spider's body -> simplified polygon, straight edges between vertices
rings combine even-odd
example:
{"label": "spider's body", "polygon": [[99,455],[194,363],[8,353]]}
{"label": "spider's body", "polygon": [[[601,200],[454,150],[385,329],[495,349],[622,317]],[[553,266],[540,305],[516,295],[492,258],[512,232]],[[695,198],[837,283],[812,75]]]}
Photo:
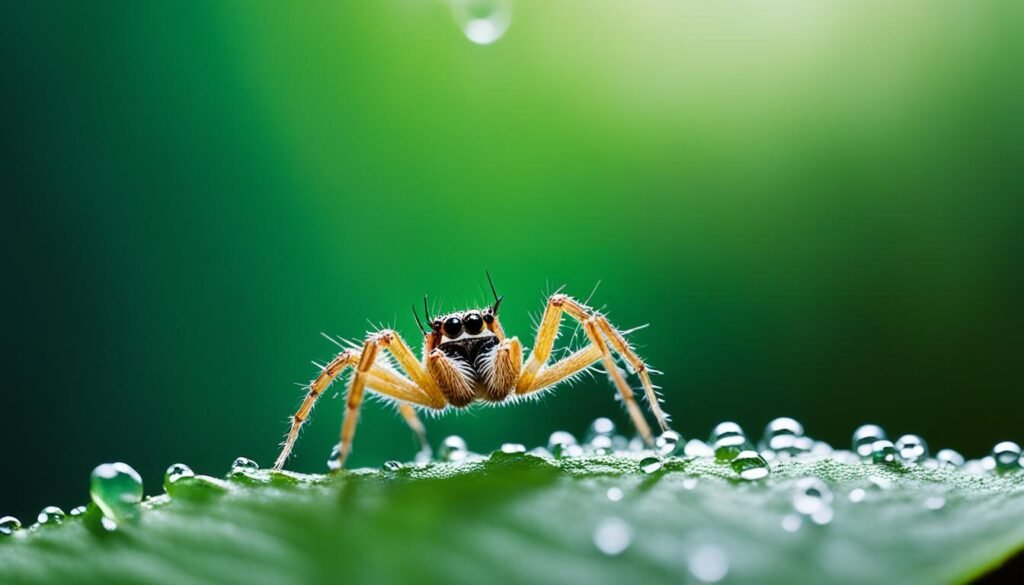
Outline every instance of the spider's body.
{"label": "spider's body", "polygon": [[[662,431],[668,430],[668,418],[660,407],[647,365],[637,355],[621,333],[611,325],[603,315],[566,295],[556,293],[550,297],[538,328],[535,347],[524,362],[522,345],[517,337],[506,337],[498,317],[501,298],[495,293],[495,303],[487,308],[461,311],[431,319],[424,298],[424,310],[430,327],[425,329],[414,307],[413,312],[423,334],[423,353],[418,360],[396,331],[384,330],[370,334],[362,347],[345,349],[332,360],[309,385],[309,393],[296,414],[275,468],[280,470],[290,453],[302,424],[308,417],[318,396],[349,366],[355,369],[347,396],[347,409],[341,432],[340,459],[342,465],[350,450],[364,391],[369,390],[396,401],[400,412],[419,437],[424,448],[429,449],[422,424],[412,406],[439,411],[448,407],[463,408],[476,401],[501,403],[518,396],[527,396],[569,379],[598,362],[602,362],[625,404],[638,432],[648,444],[653,442],[651,430],[636,402],[633,391],[616,365],[613,352],[625,361],[628,368],[638,375],[650,407]],[[548,363],[564,312],[580,324],[589,341],[588,345],[553,363]],[[392,366],[381,354],[386,351],[395,359],[400,370]]]}

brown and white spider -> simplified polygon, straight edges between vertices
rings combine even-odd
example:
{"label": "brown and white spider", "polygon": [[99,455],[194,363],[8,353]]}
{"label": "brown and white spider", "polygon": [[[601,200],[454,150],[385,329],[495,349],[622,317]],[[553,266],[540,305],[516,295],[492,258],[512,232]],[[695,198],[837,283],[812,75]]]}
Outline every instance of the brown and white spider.
{"label": "brown and white spider", "polygon": [[[648,445],[653,445],[651,430],[622,371],[617,367],[612,352],[618,354],[639,378],[650,408],[662,432],[669,430],[667,416],[661,408],[650,378],[650,370],[624,337],[602,314],[564,294],[556,293],[550,296],[539,324],[534,348],[524,364],[522,344],[515,336],[507,338],[498,318],[498,310],[503,298],[498,296],[488,273],[488,279],[495,302],[489,307],[456,312],[431,319],[424,298],[424,309],[430,329],[424,328],[414,306],[413,312],[424,337],[422,356],[419,360],[397,332],[387,328],[370,334],[362,346],[345,349],[330,361],[309,385],[309,392],[292,418],[291,426],[274,468],[281,469],[293,448],[302,425],[309,416],[317,399],[341,373],[351,366],[355,369],[347,394],[346,411],[342,426],[338,463],[342,466],[350,453],[360,408],[367,390],[395,401],[402,416],[418,437],[424,449],[429,450],[424,427],[412,405],[441,412],[448,407],[463,408],[474,402],[507,403],[551,387],[601,361],[617,389],[639,434]],[[580,324],[589,341],[587,345],[552,364],[548,363],[564,312]],[[395,368],[382,352],[390,353],[401,370]]]}

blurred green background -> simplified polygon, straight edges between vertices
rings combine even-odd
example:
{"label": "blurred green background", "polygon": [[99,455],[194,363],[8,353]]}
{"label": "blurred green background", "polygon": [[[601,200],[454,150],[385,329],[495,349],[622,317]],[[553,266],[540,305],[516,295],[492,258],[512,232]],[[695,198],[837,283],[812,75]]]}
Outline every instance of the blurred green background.
{"label": "blurred green background", "polygon": [[[715,422],[732,418],[754,433],[776,415],[795,416],[815,436],[843,446],[856,424],[872,421],[978,457],[1000,439],[1023,440],[1021,265],[1024,249],[1024,11],[1019,3],[516,1],[507,35],[488,47],[469,42],[442,1],[392,0],[372,3],[182,2],[6,3],[0,10],[3,99],[3,367],[0,513],[30,518],[45,504],[70,508],[87,500],[87,473],[98,463],[121,459],[138,468],[153,494],[167,465],[180,461],[218,475],[240,454],[269,466],[314,366],[335,351],[319,332],[359,338],[373,321],[418,338],[409,308],[427,292],[447,309],[486,301],[486,268],[504,294],[505,328],[532,344],[531,317],[557,285],[583,298],[601,281],[593,301],[623,327],[652,324],[633,338],[661,375],[667,407],[684,437],[704,437]],[[455,432],[481,452],[509,441],[538,445],[556,428],[580,433],[596,415],[628,423],[605,380],[597,378],[512,409],[481,408],[427,422],[433,442]],[[391,409],[373,401],[364,410],[351,463],[359,467],[413,456],[415,441]],[[289,467],[320,472],[339,430],[343,401],[323,398]]]}

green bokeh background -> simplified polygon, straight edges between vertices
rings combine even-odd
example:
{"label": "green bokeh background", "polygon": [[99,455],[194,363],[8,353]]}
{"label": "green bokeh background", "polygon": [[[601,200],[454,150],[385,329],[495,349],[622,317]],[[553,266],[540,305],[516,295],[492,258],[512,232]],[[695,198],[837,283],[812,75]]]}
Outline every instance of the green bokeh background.
{"label": "green bokeh background", "polygon": [[[516,2],[508,35],[490,47],[473,45],[459,32],[449,6],[440,1],[390,0],[364,3],[203,2],[7,3],[0,11],[3,99],[3,367],[0,511],[29,519],[45,504],[71,507],[87,500],[87,473],[97,463],[122,459],[137,468],[154,494],[165,466],[181,460],[206,473],[223,473],[238,454],[269,465],[314,366],[334,351],[320,331],[361,338],[372,320],[417,338],[409,306],[428,293],[447,309],[485,301],[485,268],[507,297],[503,309],[506,329],[532,344],[531,320],[557,285],[584,298],[601,281],[594,299],[622,327],[651,323],[633,338],[661,375],[668,410],[685,436],[704,436],[715,422],[732,418],[753,431],[775,416],[794,415],[816,436],[843,446],[856,425],[869,420],[978,457],[1000,439],[1024,440],[1021,295],[1024,242],[1024,11],[1018,3],[866,2]],[[482,452],[509,441],[539,444],[556,428],[579,432],[597,415],[628,423],[605,380],[593,379],[516,408],[481,408],[427,422],[433,441],[456,432]],[[373,402],[364,409],[352,462],[356,466],[412,457],[414,440],[389,407]],[[289,466],[319,472],[340,426],[342,400],[323,399]]]}

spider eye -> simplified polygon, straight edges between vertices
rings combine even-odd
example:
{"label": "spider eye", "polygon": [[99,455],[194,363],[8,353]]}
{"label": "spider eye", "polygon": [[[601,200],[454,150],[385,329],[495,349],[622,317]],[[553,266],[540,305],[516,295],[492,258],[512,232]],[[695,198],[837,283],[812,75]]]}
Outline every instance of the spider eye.
{"label": "spider eye", "polygon": [[464,325],[467,332],[472,335],[479,334],[483,328],[483,320],[479,313],[469,313],[464,320]]}
{"label": "spider eye", "polygon": [[436,332],[440,332],[442,327],[442,322],[439,320],[434,320],[432,324],[432,330]]}
{"label": "spider eye", "polygon": [[483,318],[483,319],[485,323],[490,324],[494,321],[494,317],[492,313],[488,310],[488,311],[484,313]]}
{"label": "spider eye", "polygon": [[450,338],[454,338],[460,335],[462,328],[462,321],[456,317],[450,317],[444,323],[443,328],[445,335]]}

